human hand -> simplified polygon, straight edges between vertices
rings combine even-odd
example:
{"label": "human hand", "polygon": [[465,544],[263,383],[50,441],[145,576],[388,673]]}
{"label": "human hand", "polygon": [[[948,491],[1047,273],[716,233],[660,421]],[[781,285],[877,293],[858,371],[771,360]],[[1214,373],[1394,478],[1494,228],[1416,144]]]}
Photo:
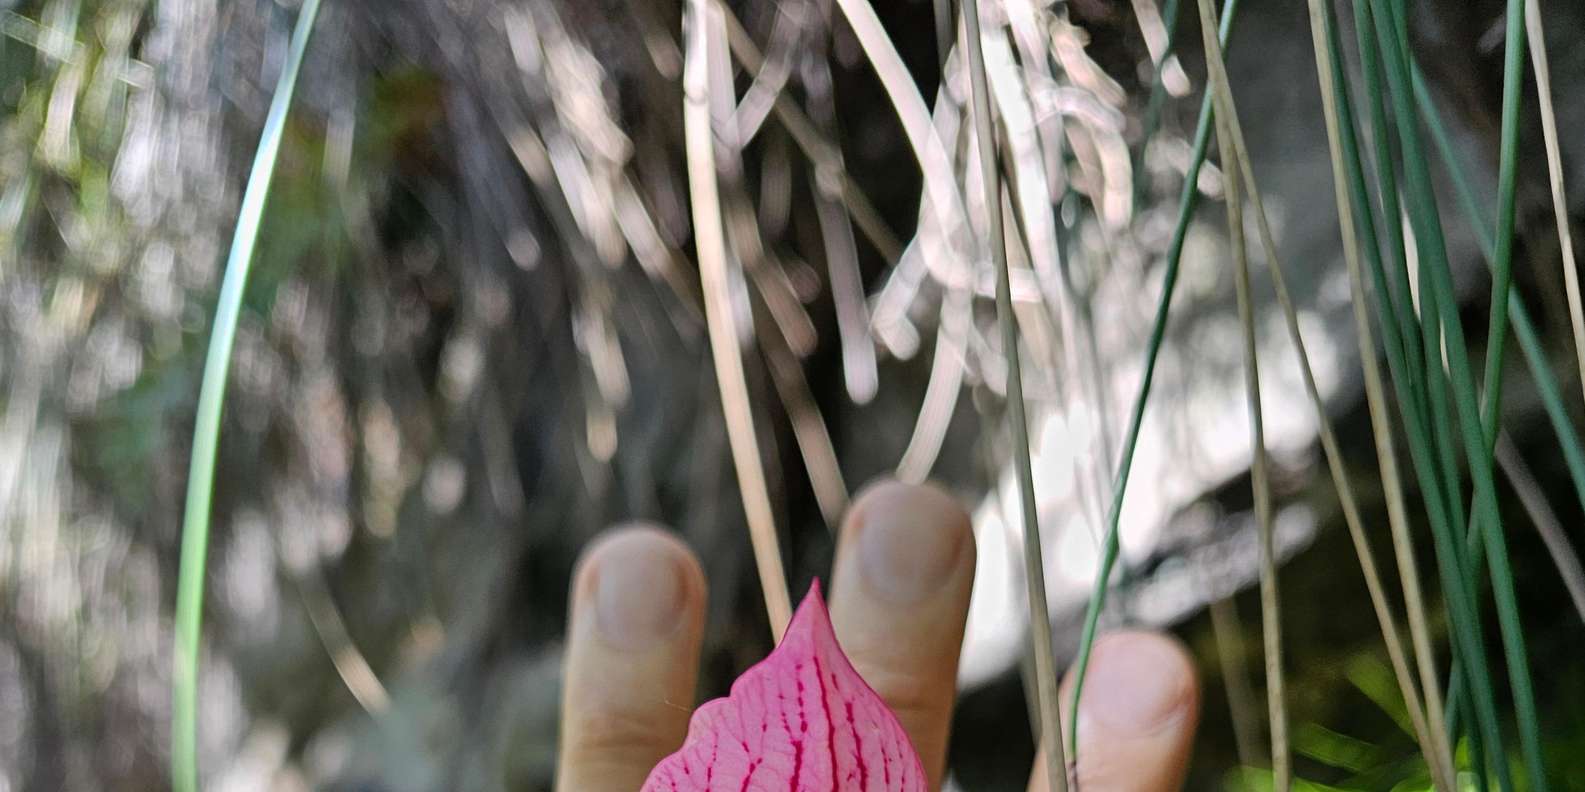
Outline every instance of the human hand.
{"label": "human hand", "polygon": [[[660,760],[681,747],[692,708],[704,623],[705,581],[697,559],[679,540],[653,527],[627,527],[611,533],[588,548],[574,576],[562,706],[557,792],[634,792]],[[958,661],[975,565],[974,543],[967,514],[948,496],[934,488],[885,483],[870,487],[852,506],[839,538],[829,607],[837,636],[856,669],[897,715],[937,790],[943,775]],[[1189,656],[1175,640],[1157,633],[1130,631],[1105,635],[1095,644],[1079,714],[1078,787],[1086,792],[1173,792],[1181,787],[1199,711],[1199,685]],[[1029,792],[1046,792],[1038,772]],[[1063,703],[1069,701],[1071,677],[1063,684]]]}

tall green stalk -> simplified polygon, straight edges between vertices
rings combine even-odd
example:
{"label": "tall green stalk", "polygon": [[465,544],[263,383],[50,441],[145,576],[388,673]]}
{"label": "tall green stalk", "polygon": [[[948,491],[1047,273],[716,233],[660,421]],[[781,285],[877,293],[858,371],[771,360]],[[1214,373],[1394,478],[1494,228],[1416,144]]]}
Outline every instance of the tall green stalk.
{"label": "tall green stalk", "polygon": [[287,61],[278,81],[246,187],[222,283],[204,369],[195,424],[183,526],[176,609],[173,667],[173,700],[171,774],[173,788],[179,792],[197,792],[197,692],[206,561],[215,464],[230,361],[243,298],[285,126],[301,67],[321,1],[306,0],[299,14],[290,43]]}
{"label": "tall green stalk", "polygon": [[[1491,318],[1488,330],[1487,352],[1483,382],[1485,406],[1484,426],[1494,427],[1500,404],[1504,347],[1508,332],[1508,296],[1511,292],[1519,141],[1519,119],[1524,87],[1523,83],[1526,52],[1524,13],[1524,0],[1509,0],[1507,8],[1497,213],[1495,239],[1495,256],[1492,262]],[[1491,443],[1495,444],[1495,430],[1487,428]]]}
{"label": "tall green stalk", "polygon": [[[1108,584],[1120,550],[1119,532],[1121,511],[1160,352],[1164,340],[1187,233],[1199,197],[1198,176],[1207,154],[1214,116],[1212,92],[1206,91],[1202,100],[1190,161],[1179,202],[1179,212],[1172,240],[1167,251],[1162,287],[1147,347],[1142,379],[1134,402],[1114,483],[1114,492],[1108,515],[1108,529],[1103,543],[1100,562],[1086,614],[1074,668],[1074,683],[1070,708],[1073,722],[1077,723],[1078,707],[1101,613],[1104,606]],[[1240,0],[1225,0],[1218,35],[1224,50],[1228,45]],[[1069,733],[1069,759],[1077,750],[1076,741]]]}

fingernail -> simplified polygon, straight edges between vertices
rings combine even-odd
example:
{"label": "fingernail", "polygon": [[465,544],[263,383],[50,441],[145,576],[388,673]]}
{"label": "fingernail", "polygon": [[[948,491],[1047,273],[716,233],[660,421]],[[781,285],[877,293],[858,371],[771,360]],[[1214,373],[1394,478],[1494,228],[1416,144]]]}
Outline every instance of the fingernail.
{"label": "fingernail", "polygon": [[968,523],[960,507],[949,496],[934,488],[888,483],[878,486],[863,498],[859,541],[860,561],[869,588],[879,597],[899,605],[916,604],[939,589],[954,569],[970,534]]}
{"label": "fingernail", "polygon": [[1115,735],[1143,736],[1154,733],[1174,721],[1186,711],[1192,684],[1192,673],[1182,652],[1170,639],[1158,635],[1138,633],[1109,636],[1097,644],[1082,694],[1081,719],[1093,721]]}
{"label": "fingernail", "polygon": [[604,641],[621,650],[640,651],[655,645],[675,632],[681,620],[685,595],[685,571],[680,550],[660,535],[647,532],[633,532],[612,537],[594,556],[596,622]]}

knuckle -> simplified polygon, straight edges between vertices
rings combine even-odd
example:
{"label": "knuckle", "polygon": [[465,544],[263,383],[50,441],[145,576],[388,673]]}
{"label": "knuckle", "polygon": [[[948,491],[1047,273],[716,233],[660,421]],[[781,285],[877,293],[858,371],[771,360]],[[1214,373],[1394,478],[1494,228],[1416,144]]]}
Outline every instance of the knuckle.
{"label": "knuckle", "polygon": [[659,718],[631,712],[605,710],[580,712],[570,718],[565,731],[564,758],[569,761],[609,761],[615,758],[647,757],[665,749],[662,736],[670,733],[670,724],[659,723]]}

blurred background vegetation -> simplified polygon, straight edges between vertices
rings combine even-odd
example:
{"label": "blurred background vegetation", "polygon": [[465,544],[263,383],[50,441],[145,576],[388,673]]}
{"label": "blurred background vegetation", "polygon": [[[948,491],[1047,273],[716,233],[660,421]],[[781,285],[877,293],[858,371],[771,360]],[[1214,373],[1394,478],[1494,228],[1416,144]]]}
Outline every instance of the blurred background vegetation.
{"label": "blurred background vegetation", "polygon": [[[298,88],[244,305],[218,462],[200,698],[200,767],[212,789],[549,790],[567,581],[578,549],[611,522],[640,517],[674,525],[702,555],[713,586],[702,696],[718,695],[769,643],[701,311],[682,150],[681,10],[673,0],[326,0]],[[287,0],[0,0],[0,790],[162,789],[168,785],[172,624],[183,496],[198,385],[226,247],[298,4]],[[713,106],[744,361],[783,550],[795,585],[829,569],[833,526],[851,490],[880,475],[938,478],[973,507],[983,549],[951,768],[962,789],[1021,789],[1032,752],[1021,664],[1021,568],[1003,516],[1013,481],[1002,409],[1006,367],[981,262],[945,261],[914,154],[854,32],[826,0],[733,0],[727,101]],[[1019,232],[1061,254],[1016,263],[1058,652],[1072,655],[1113,462],[1176,213],[1205,74],[1193,4],[1072,0],[993,5],[1002,58],[1041,56],[997,102],[1013,149],[1036,159],[1064,150],[1050,183],[1020,183],[1051,200]],[[1190,231],[1183,284],[1124,528],[1125,565],[1105,621],[1168,625],[1188,641],[1205,670],[1208,703],[1192,789],[1268,789],[1249,463],[1220,201]],[[1306,789],[1430,788],[1392,678],[1273,299],[1258,297],[1279,521],[1293,747]],[[1388,542],[1338,246],[1320,105],[1303,3],[1249,1],[1231,39],[1229,68],[1325,394],[1379,549]],[[1514,370],[1503,419],[1533,480],[1502,489],[1555,789],[1585,789],[1585,633],[1520,489],[1549,501],[1565,539],[1579,542],[1582,515],[1528,379]],[[1488,203],[1496,173],[1504,8],[1494,0],[1423,0],[1410,4],[1411,39]],[[947,143],[947,178],[970,181],[967,71],[924,0],[877,0],[874,5]],[[1516,274],[1566,384],[1574,361],[1535,105],[1526,101]],[[1585,92],[1585,9],[1545,3],[1566,173],[1585,187]],[[1486,277],[1474,237],[1450,224],[1449,241],[1470,327],[1484,328]],[[1219,200],[1222,171],[1210,165],[1196,188]]]}

